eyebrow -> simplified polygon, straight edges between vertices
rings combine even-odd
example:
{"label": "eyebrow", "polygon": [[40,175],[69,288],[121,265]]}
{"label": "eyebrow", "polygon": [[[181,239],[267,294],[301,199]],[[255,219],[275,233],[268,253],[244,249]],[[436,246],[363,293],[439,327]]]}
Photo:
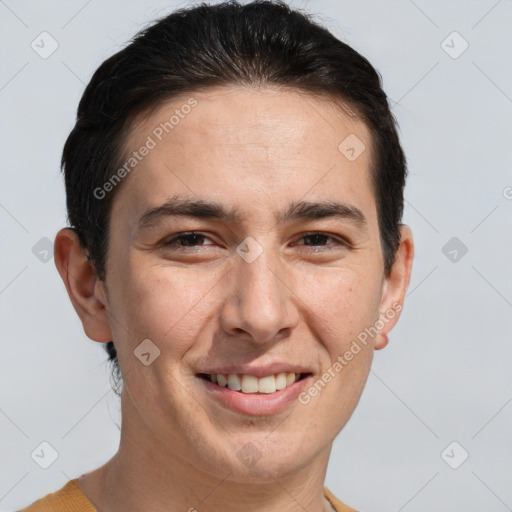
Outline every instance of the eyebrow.
{"label": "eyebrow", "polygon": [[[159,221],[166,217],[189,217],[201,219],[213,219],[239,225],[248,217],[242,214],[237,207],[228,207],[222,203],[200,199],[192,199],[178,196],[174,196],[166,202],[145,212],[139,219],[137,223],[137,230],[143,230],[152,227]],[[276,214],[275,221],[281,223],[299,220],[310,220],[328,218],[337,218],[349,221],[362,230],[367,229],[367,221],[361,210],[354,206],[338,201],[330,200],[323,202],[313,202],[303,201],[293,202],[284,210]]]}

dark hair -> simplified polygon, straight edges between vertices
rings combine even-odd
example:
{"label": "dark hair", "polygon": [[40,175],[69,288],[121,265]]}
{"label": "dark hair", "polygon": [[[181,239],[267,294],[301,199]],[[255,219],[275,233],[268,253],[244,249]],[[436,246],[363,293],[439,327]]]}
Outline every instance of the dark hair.
{"label": "dark hair", "polygon": [[[405,157],[399,141],[395,120],[382,87],[380,75],[363,56],[314,21],[311,15],[291,8],[282,1],[257,0],[245,5],[231,0],[215,5],[201,4],[175,11],[137,34],[126,47],[103,62],[92,77],[79,103],[76,124],[65,143],[61,164],[65,175],[68,219],[99,278],[105,280],[105,264],[109,235],[108,229],[112,200],[122,183],[104,197],[98,198],[94,192],[110,180],[123,161],[123,146],[131,124],[137,116],[180,94],[216,86],[242,85],[253,86],[265,85],[289,89],[324,97],[349,106],[365,122],[372,133],[372,165],[371,174],[377,209],[385,275],[389,275],[400,240],[399,228],[403,212],[403,190],[407,173]],[[105,348],[120,380],[116,350],[111,340]]]}

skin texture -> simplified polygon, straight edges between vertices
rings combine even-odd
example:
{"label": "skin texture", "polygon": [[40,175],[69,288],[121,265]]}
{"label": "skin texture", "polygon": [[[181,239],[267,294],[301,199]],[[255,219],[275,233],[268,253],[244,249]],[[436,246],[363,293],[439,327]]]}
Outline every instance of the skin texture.
{"label": "skin texture", "polygon": [[[323,483],[333,440],[353,413],[368,377],[374,350],[383,348],[399,316],[399,311],[306,406],[296,401],[274,415],[247,415],[232,411],[210,396],[195,375],[201,369],[227,365],[262,365],[277,361],[305,366],[317,381],[339,356],[344,354],[358,335],[404,299],[411,272],[414,249],[410,228],[401,226],[401,244],[390,276],[385,278],[375,199],[370,181],[371,135],[365,124],[327,100],[294,91],[233,87],[214,88],[172,99],[135,123],[125,147],[128,153],[142,146],[154,129],[192,96],[198,103],[122,182],[113,203],[105,283],[98,280],[84,257],[74,232],[63,228],[55,238],[55,262],[88,337],[99,342],[115,341],[123,377],[121,444],[118,453],[102,467],[79,478],[83,491],[99,509],[108,511],[163,510],[236,511],[243,502],[250,511],[330,510],[323,497]],[[246,217],[241,224],[219,220],[170,217],[161,219],[145,231],[137,230],[137,220],[149,209],[162,204],[174,195],[211,200],[239,209]],[[365,229],[347,219],[333,218],[276,222],[273,215],[299,200],[312,201],[338,200],[359,208],[367,220]],[[367,148],[354,162],[346,158],[337,147],[349,134],[355,134]],[[143,339],[151,339],[161,353],[148,367],[133,355]],[[235,250],[249,235],[262,247],[262,253],[249,264]],[[206,237],[187,242],[190,247],[162,245],[175,234],[195,230]],[[236,454],[250,442],[261,456],[254,466],[246,466]],[[312,239],[305,235],[312,230],[335,238]],[[346,240],[350,245],[334,245],[337,239]]]}

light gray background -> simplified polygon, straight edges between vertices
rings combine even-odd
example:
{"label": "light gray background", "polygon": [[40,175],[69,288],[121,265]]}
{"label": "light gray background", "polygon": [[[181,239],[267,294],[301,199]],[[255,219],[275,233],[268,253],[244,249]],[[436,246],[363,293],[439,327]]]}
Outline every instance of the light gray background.
{"label": "light gray background", "polygon": [[[393,101],[410,170],[406,193],[405,222],[413,228],[417,249],[411,285],[402,318],[392,333],[388,347],[376,353],[368,383],[356,412],[335,443],[325,484],[346,503],[365,512],[438,510],[499,512],[512,510],[512,331],[511,327],[512,299],[511,245],[512,223],[512,125],[512,0],[448,1],[405,0],[381,1],[296,0],[290,4],[317,14],[328,28],[367,57],[383,76],[385,90]],[[59,165],[63,143],[74,123],[75,110],[85,85],[101,62],[115,52],[147,22],[189,2],[69,0],[44,2],[0,0],[2,64],[0,77],[1,127],[1,160],[0,225],[1,235],[0,295],[2,342],[0,394],[0,510],[15,510],[64,485],[66,481],[101,465],[116,452],[119,439],[119,402],[111,390],[104,348],[85,336],[52,260],[44,263],[33,254],[32,248],[44,236],[51,240],[65,223],[65,195]],[[43,440],[58,450],[58,460],[45,471],[30,456]],[[60,47],[44,60],[30,46],[42,31],[48,31]],[[447,54],[441,43],[455,30],[469,43],[469,48],[456,59]],[[454,236],[469,249],[453,263],[441,249]],[[462,50],[463,40],[452,34],[443,45],[453,54]],[[464,449],[470,457],[456,470],[444,461],[459,462]],[[453,440],[460,444],[443,459],[441,453]]]}

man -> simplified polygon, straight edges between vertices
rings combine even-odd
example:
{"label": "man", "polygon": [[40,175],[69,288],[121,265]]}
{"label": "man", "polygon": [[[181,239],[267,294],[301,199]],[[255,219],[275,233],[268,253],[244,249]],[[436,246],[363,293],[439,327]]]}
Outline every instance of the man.
{"label": "man", "polygon": [[60,230],[55,239],[55,262],[88,337],[105,345],[122,381],[120,450],[104,465],[23,510],[176,511],[351,511],[323,486],[332,443],[353,413],[368,377],[374,350],[383,348],[399,316],[410,277],[414,250],[411,230],[401,222],[406,166],[395,125],[377,73],[366,59],[305,16],[280,2],[262,1],[242,6],[235,2],[179,10],[140,33],[129,46],[104,62],[93,76],[80,102],[76,126],[67,140],[63,156],[70,227]]}

